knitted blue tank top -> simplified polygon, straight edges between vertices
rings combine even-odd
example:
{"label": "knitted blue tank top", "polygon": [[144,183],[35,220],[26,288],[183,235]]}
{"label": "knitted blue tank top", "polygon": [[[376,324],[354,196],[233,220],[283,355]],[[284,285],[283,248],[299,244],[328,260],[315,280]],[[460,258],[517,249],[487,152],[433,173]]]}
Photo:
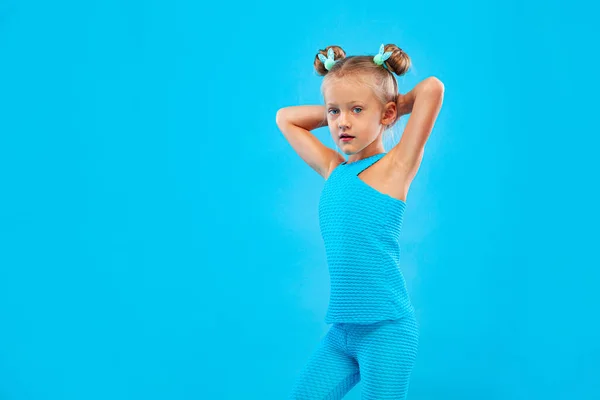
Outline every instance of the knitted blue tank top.
{"label": "knitted blue tank top", "polygon": [[327,324],[341,322],[368,324],[384,320],[397,319],[414,311],[399,264],[400,253],[399,240],[406,203],[381,192],[365,183],[358,175],[383,157],[386,153],[380,153],[351,163],[343,162],[332,171],[323,188],[319,202],[319,224],[325,246],[330,278],[330,300],[325,320]]}

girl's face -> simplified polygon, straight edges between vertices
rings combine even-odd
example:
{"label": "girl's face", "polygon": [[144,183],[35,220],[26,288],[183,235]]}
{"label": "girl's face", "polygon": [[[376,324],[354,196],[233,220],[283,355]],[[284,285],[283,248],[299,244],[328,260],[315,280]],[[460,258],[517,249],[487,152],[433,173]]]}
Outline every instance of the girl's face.
{"label": "girl's face", "polygon": [[[390,124],[394,120],[389,118],[384,118],[384,111],[381,105],[368,86],[341,81],[336,81],[327,86],[324,92],[324,97],[326,101],[325,107],[327,114],[328,125],[334,141],[344,154],[354,154],[359,152],[376,140],[380,138],[386,124]],[[349,135],[353,137],[345,140],[342,135]]]}

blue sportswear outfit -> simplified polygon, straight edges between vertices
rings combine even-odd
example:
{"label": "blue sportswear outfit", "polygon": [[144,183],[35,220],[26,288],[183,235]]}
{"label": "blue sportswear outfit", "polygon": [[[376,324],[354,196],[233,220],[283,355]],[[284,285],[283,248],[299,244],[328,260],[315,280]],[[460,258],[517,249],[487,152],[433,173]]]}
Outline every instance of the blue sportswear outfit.
{"label": "blue sportswear outfit", "polygon": [[319,202],[319,222],[325,246],[330,278],[330,299],[325,322],[332,325],[298,377],[290,394],[290,399],[340,399],[361,380],[362,399],[405,399],[408,391],[409,381],[417,353],[419,337],[419,327],[399,264],[400,260],[399,238],[406,202],[380,192],[363,181],[358,175],[388,153],[380,153],[351,163],[343,162],[334,169],[325,183]]}

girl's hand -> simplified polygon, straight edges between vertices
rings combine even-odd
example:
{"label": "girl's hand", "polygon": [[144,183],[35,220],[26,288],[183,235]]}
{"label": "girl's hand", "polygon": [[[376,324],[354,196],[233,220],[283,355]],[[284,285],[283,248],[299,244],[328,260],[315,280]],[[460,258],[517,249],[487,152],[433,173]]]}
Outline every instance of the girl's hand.
{"label": "girl's hand", "polygon": [[411,114],[414,102],[414,97],[410,91],[407,95],[398,94],[396,102],[397,110],[397,119],[404,115]]}

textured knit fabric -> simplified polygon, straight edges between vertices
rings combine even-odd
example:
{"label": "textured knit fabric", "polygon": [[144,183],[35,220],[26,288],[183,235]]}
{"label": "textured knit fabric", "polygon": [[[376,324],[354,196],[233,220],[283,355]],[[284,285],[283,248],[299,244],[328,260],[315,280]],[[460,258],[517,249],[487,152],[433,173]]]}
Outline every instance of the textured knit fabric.
{"label": "textured knit fabric", "polygon": [[334,323],[323,338],[296,380],[288,399],[317,400],[329,400],[340,399],[360,381],[361,385],[361,399],[365,400],[406,399],[411,374],[417,355],[419,339],[419,328],[414,314],[409,314],[401,319],[370,324],[356,324]]}
{"label": "textured knit fabric", "polygon": [[332,171],[323,188],[319,203],[319,223],[325,247],[330,279],[330,299],[325,320],[327,324],[341,322],[365,324],[386,320],[395,320],[414,312],[400,267],[400,255],[399,240],[406,203],[383,193],[370,186],[362,180],[359,174],[382,158],[386,153],[380,153],[351,163],[343,162]]}

